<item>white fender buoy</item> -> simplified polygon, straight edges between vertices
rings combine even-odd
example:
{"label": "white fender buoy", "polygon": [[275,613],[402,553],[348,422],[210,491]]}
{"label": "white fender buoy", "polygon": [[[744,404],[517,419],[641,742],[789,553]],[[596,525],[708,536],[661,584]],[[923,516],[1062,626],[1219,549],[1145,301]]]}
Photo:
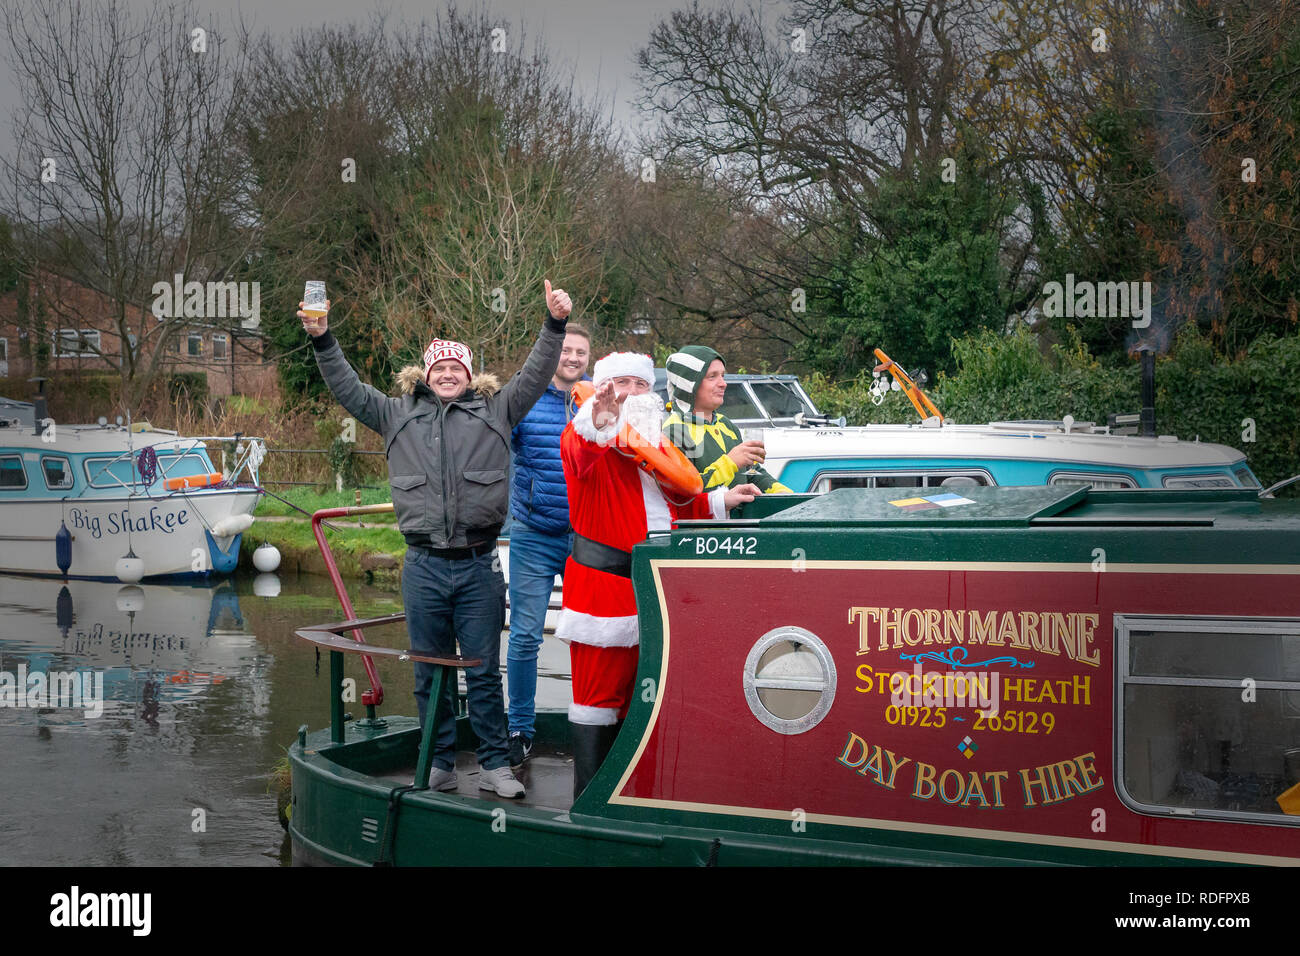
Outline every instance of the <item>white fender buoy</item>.
{"label": "white fender buoy", "polygon": [[211,533],[218,537],[231,537],[248,529],[253,523],[253,516],[248,514],[229,515],[213,523]]}
{"label": "white fender buoy", "polygon": [[115,565],[115,573],[119,580],[127,584],[135,584],[143,578],[145,570],[143,561],[129,550],[126,556],[118,559]]}
{"label": "white fender buoy", "polygon": [[266,598],[273,598],[279,595],[281,588],[280,580],[275,573],[265,572],[256,576],[253,582],[253,589],[255,596]]}
{"label": "white fender buoy", "polygon": [[116,605],[119,611],[125,613],[138,612],[143,609],[145,601],[145,591],[137,585],[128,585],[119,589],[116,596]]}
{"label": "white fender buoy", "polygon": [[254,552],[252,557],[253,563],[258,571],[267,573],[276,571],[281,563],[281,555],[277,547],[264,541]]}

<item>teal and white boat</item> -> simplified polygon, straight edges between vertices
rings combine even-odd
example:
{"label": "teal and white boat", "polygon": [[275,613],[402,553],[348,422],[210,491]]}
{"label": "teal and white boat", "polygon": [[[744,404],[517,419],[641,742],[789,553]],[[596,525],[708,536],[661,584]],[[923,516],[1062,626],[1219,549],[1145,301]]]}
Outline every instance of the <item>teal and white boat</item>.
{"label": "teal and white boat", "polygon": [[[252,515],[262,495],[257,472],[266,449],[258,438],[218,436],[185,437],[144,423],[72,425],[50,422],[41,405],[2,399],[0,403],[0,572],[133,581],[143,578],[225,575],[236,567],[241,535],[252,523]],[[236,462],[226,475],[215,467],[206,446],[210,440],[234,443]]]}

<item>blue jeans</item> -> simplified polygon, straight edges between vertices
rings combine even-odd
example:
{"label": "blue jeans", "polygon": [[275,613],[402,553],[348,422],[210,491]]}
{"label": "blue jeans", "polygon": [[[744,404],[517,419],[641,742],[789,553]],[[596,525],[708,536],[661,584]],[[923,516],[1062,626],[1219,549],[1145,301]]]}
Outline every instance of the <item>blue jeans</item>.
{"label": "blue jeans", "polygon": [[[402,574],[402,592],[412,650],[439,655],[455,655],[458,642],[462,656],[481,659],[480,665],[465,669],[470,723],[480,742],[477,753],[479,764],[486,771],[505,766],[508,759],[505,713],[499,663],[500,635],[504,625],[504,580],[492,553],[464,560],[446,560],[416,549],[408,549]],[[443,685],[443,701],[439,706],[433,764],[443,770],[454,769],[456,734],[454,710],[457,684],[453,671]],[[415,661],[415,696],[423,728],[435,666]]]}
{"label": "blue jeans", "polygon": [[543,640],[545,617],[555,577],[563,574],[566,560],[572,548],[572,533],[552,535],[538,531],[521,521],[516,521],[511,529],[509,555],[509,583],[511,618],[507,656],[507,671],[509,694],[509,730],[531,738],[535,735],[535,706],[538,652]]}

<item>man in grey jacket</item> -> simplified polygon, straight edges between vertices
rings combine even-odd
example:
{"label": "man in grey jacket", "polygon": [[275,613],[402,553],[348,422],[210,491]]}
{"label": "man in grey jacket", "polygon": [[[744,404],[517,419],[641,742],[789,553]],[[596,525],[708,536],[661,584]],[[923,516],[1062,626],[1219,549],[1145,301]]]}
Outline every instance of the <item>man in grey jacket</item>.
{"label": "man in grey jacket", "polygon": [[[466,672],[471,726],[479,740],[479,786],[507,797],[521,797],[525,790],[508,768],[506,721],[499,665],[500,636],[504,623],[505,584],[498,566],[494,568],[492,552],[507,511],[511,429],[525,416],[545,390],[556,368],[572,303],[564,290],[552,290],[549,280],[545,284],[548,318],[524,366],[503,388],[493,375],[472,376],[472,354],[464,344],[436,338],[425,352],[424,365],[405,368],[397,375],[401,396],[389,397],[359,380],[328,328],[327,317],[315,318],[297,312],[312,340],[318,365],[332,394],[354,418],[384,436],[396,518],[408,546],[401,579],[411,649],[437,655],[463,654],[483,661]],[[457,790],[455,766],[455,682],[446,682],[439,715],[430,787],[439,790]],[[415,694],[423,727],[434,667],[416,662]]]}

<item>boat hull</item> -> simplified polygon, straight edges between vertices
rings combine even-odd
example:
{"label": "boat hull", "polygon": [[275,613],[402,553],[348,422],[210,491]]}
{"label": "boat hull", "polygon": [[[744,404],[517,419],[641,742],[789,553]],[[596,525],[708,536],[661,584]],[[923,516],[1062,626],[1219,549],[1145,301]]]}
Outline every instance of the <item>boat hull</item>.
{"label": "boat hull", "polygon": [[[345,724],[300,740],[290,753],[294,776],[294,840],[307,858],[338,863],[561,865],[887,864],[1300,865],[1300,507],[1239,492],[1093,492],[1083,488],[973,489],[964,497],[898,498],[899,491],[840,491],[805,499],[784,511],[757,510],[746,524],[691,523],[636,547],[633,564],[641,637],[635,692],[614,746],[580,798],[544,806],[461,793],[407,792],[420,735],[411,719],[379,728]],[[555,733],[557,714],[538,719],[538,747]],[[474,749],[462,719],[460,751]]]}
{"label": "boat hull", "polygon": [[241,534],[219,534],[223,520],[253,514],[262,494],[258,488],[202,490],[156,497],[132,496],[0,501],[0,572],[64,577],[57,564],[54,537],[63,524],[72,535],[71,563],[67,577],[116,580],[116,562],[131,550],[144,562],[144,578],[203,576],[229,574],[237,564]]}

